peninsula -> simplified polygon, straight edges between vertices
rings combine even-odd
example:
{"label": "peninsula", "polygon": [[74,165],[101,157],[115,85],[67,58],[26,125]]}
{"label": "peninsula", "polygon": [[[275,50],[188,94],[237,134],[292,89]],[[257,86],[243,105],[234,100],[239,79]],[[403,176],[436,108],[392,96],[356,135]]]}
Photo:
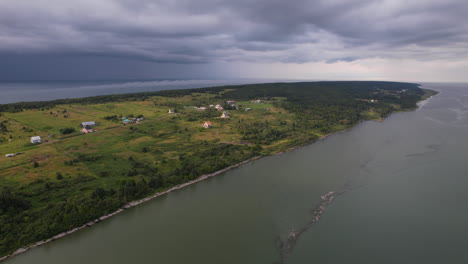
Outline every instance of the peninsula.
{"label": "peninsula", "polygon": [[16,250],[85,225],[109,214],[113,214],[141,201],[201,180],[213,174],[254,158],[277,153],[315,141],[326,135],[347,129],[365,120],[381,120],[393,112],[416,109],[417,102],[437,93],[420,88],[418,84],[390,82],[305,82],[301,83],[279,83],[244,85],[113,95],[39,102],[24,102],[0,105],[0,213],[0,257],[9,255]]}

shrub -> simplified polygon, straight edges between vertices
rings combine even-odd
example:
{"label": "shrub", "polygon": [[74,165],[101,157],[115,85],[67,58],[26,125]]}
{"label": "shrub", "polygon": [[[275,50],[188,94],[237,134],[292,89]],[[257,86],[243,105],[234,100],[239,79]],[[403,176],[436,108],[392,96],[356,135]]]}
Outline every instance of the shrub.
{"label": "shrub", "polygon": [[63,128],[59,130],[62,135],[70,134],[76,131],[75,128],[70,127],[68,128]]}

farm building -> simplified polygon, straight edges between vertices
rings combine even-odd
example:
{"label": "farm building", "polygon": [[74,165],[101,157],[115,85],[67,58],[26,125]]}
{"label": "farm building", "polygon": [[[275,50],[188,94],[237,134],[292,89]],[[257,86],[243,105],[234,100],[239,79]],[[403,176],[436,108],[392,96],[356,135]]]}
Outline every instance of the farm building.
{"label": "farm building", "polygon": [[9,157],[15,157],[15,154],[7,154],[4,156]]}
{"label": "farm building", "polygon": [[40,143],[41,143],[41,137],[39,136],[34,136],[30,138],[31,143],[35,144]]}
{"label": "farm building", "polygon": [[253,109],[251,108],[245,108],[246,113],[247,111],[251,111]]}
{"label": "farm building", "polygon": [[203,124],[204,129],[205,128],[211,128],[212,126],[211,122],[207,121]]}
{"label": "farm building", "polygon": [[171,114],[175,113],[175,110],[174,109],[170,109],[169,108],[168,113]]}
{"label": "farm building", "polygon": [[87,122],[83,122],[82,121],[81,126],[84,128],[88,126],[93,127],[91,126],[96,126],[96,123],[93,121],[89,121]]}
{"label": "farm building", "polygon": [[229,112],[228,111],[224,111],[222,115],[221,114],[221,118],[230,118],[231,117]]}
{"label": "farm building", "polygon": [[91,126],[88,125],[84,127],[80,130],[81,132],[86,134],[89,133],[95,132],[94,128],[93,130]]}

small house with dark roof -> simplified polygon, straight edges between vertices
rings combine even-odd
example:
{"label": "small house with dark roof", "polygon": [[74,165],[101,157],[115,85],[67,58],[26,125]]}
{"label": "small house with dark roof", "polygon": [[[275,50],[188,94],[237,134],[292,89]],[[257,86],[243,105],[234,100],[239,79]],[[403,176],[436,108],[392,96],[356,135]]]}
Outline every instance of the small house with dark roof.
{"label": "small house with dark roof", "polygon": [[231,117],[230,114],[230,112],[226,111],[225,110],[221,116],[221,118],[226,118],[226,119]]}

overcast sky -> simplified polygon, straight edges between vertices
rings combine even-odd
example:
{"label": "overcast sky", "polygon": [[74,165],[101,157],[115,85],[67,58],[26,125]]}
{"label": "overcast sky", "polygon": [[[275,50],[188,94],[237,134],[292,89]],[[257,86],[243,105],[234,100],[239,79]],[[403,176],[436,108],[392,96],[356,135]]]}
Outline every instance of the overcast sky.
{"label": "overcast sky", "polygon": [[468,81],[468,0],[241,0],[0,0],[0,80],[75,79],[201,78],[352,79],[374,79],[416,81]]}

